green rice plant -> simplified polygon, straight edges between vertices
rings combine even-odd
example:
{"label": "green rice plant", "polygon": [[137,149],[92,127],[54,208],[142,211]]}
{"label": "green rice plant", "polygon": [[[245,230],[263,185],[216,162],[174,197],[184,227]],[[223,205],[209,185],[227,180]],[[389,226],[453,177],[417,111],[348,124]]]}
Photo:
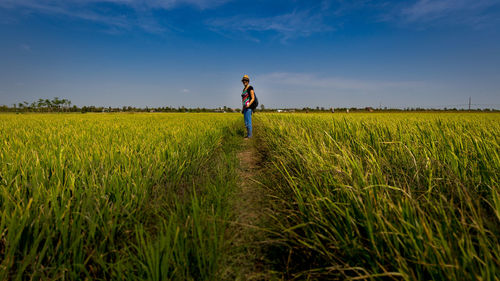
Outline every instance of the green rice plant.
{"label": "green rice plant", "polygon": [[259,142],[269,159],[267,185],[271,191],[273,203],[269,233],[281,233],[274,238],[275,244],[270,246],[271,255],[283,255],[282,262],[276,262],[277,270],[285,272],[283,277],[302,279],[326,278],[430,280],[498,280],[500,275],[500,247],[499,192],[498,188],[500,172],[500,114],[434,114],[428,113],[374,114],[264,114],[257,116]]}
{"label": "green rice plant", "polygon": [[[233,136],[241,116],[234,114],[84,114],[11,115],[3,114],[0,120],[0,280],[47,279],[79,280],[83,279],[158,280],[215,280],[221,270],[223,259],[221,253],[228,244],[224,239],[230,213],[227,200],[234,185],[235,165],[224,155],[234,153],[222,149],[225,140]],[[217,166],[225,166],[227,170],[215,170]]]}

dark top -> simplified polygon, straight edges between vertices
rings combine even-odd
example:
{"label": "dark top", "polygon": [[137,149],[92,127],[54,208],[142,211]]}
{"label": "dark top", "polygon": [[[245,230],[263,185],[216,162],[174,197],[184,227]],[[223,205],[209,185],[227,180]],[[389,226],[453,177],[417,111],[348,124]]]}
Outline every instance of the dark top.
{"label": "dark top", "polygon": [[253,90],[253,88],[252,86],[248,86],[246,90],[243,91],[241,97],[242,95],[242,103],[244,109],[250,102],[251,101],[251,97],[250,90]]}

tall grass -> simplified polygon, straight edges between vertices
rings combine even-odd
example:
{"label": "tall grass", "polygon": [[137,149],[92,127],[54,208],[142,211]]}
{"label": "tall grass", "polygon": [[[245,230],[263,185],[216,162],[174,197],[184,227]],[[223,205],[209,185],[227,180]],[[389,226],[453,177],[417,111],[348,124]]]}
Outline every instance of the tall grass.
{"label": "tall grass", "polygon": [[[235,153],[240,147],[236,128],[241,125],[241,116],[236,114],[125,114],[45,115],[0,115],[0,280],[50,279],[79,280],[215,280],[238,278],[239,274],[227,267],[234,252],[229,250],[233,215],[229,201],[239,181]],[[498,280],[500,264],[500,192],[498,188],[500,169],[500,114],[394,114],[261,114],[255,115],[257,144],[268,158],[267,177],[258,178],[271,190],[271,222],[266,233],[273,233],[267,257],[286,279],[351,279],[458,280]]]}
{"label": "tall grass", "polygon": [[236,184],[234,162],[222,148],[224,140],[233,136],[239,115],[186,114],[46,115],[0,115],[0,280],[49,279],[79,280],[83,279],[146,280],[217,280],[222,270],[225,232],[230,214],[227,198]]}
{"label": "tall grass", "polygon": [[276,269],[285,272],[284,278],[367,279],[376,278],[414,280],[500,280],[500,192],[499,188],[500,166],[500,114],[393,114],[302,114],[284,115],[268,114],[256,116],[258,137],[269,159],[267,186],[273,196],[272,221],[269,231],[275,234],[270,256],[275,257]]}

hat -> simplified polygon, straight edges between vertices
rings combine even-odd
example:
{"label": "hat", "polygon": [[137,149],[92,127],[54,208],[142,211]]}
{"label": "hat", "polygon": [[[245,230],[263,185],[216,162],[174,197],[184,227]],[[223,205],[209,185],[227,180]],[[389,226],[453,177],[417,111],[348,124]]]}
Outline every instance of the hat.
{"label": "hat", "polygon": [[244,75],[242,79],[243,82],[245,80],[250,81],[249,76],[248,75]]}

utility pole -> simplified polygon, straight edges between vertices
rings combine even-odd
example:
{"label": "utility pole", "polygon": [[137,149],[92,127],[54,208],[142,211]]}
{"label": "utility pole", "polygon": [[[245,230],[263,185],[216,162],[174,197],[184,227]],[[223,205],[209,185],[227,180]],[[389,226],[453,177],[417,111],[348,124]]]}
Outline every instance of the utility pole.
{"label": "utility pole", "polygon": [[471,108],[471,97],[469,97],[469,105],[468,109],[470,112]]}

